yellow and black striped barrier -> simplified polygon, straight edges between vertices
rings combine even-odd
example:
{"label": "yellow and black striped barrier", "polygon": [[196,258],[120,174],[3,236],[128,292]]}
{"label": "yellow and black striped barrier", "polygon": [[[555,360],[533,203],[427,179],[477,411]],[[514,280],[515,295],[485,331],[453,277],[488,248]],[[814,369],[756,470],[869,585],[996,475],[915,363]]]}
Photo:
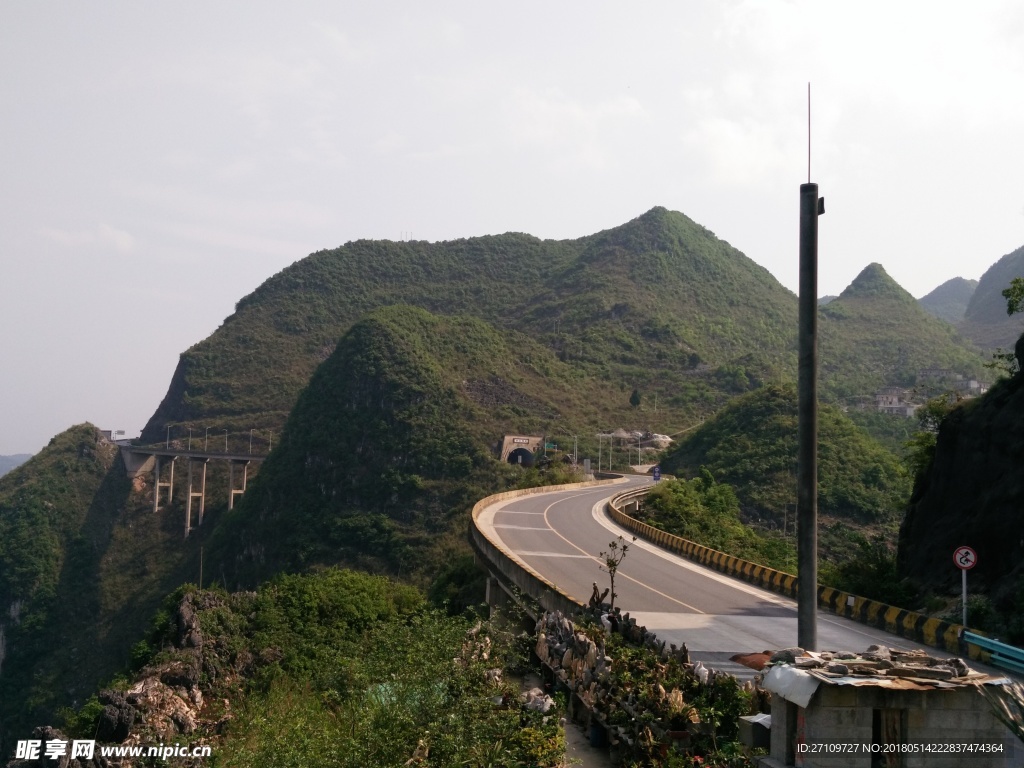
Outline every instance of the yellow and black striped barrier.
{"label": "yellow and black striped barrier", "polygon": [[[986,663],[990,662],[990,652],[975,644],[963,641],[964,626],[820,585],[817,590],[819,608],[923,644]],[[639,537],[700,564],[793,599],[797,597],[798,577],[727,554],[674,535],[631,517],[621,510],[620,500],[636,501],[638,491],[630,491],[615,497],[608,504],[609,515],[620,525]]]}

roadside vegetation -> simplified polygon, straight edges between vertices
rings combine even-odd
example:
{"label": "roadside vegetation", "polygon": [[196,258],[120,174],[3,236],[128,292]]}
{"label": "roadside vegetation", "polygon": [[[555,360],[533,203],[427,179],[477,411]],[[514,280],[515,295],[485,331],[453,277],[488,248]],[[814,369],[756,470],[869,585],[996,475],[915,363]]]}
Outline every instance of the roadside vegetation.
{"label": "roadside vegetation", "polygon": [[[137,674],[166,677],[168,672],[200,664],[199,686],[206,702],[190,739],[213,745],[210,766],[362,767],[486,765],[557,766],[564,760],[564,743],[557,708],[545,714],[520,707],[518,684],[508,675],[523,672],[530,644],[476,617],[451,616],[428,605],[419,590],[384,578],[347,570],[329,569],[305,575],[279,575],[255,592],[200,591],[190,584],[168,597],[147,637],[133,652]],[[104,710],[96,696],[78,711],[65,711],[65,726],[72,736],[91,737]],[[182,616],[194,614],[190,641],[182,642]],[[132,681],[124,677],[114,688],[126,689]],[[198,662],[195,643],[203,649]]]}

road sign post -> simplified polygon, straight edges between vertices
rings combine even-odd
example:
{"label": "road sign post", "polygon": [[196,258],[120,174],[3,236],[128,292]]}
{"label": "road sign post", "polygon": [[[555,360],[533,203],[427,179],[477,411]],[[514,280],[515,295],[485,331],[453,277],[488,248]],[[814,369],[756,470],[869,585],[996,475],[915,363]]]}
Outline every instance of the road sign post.
{"label": "road sign post", "polygon": [[961,546],[956,549],[954,553],[954,561],[957,567],[961,570],[962,578],[962,623],[965,628],[967,627],[967,571],[974,567],[977,562],[977,556],[975,552],[972,548],[965,546]]}

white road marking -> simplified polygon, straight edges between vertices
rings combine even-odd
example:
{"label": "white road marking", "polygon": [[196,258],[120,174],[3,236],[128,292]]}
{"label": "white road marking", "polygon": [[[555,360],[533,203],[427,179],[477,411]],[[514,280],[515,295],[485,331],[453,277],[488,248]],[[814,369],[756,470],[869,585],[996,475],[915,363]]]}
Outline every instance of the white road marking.
{"label": "white road marking", "polygon": [[[683,607],[700,614],[704,613],[703,611],[659,590],[626,574],[616,574],[621,578],[631,581],[649,590],[662,597]],[[602,562],[600,558],[592,555],[581,548],[561,534],[552,527],[551,531],[557,535],[571,546],[600,564]],[[551,508],[561,501],[568,500],[584,494],[577,494],[574,496],[557,500],[545,508],[545,521],[550,525],[547,515]],[[610,497],[605,497],[605,502]]]}
{"label": "white road marking", "polygon": [[[735,589],[775,604],[796,610],[795,601],[770,593],[747,584],[681,557],[641,538],[637,537],[631,545],[643,549],[676,565]],[[633,534],[610,519],[604,512],[605,502],[599,502],[592,507],[592,515],[594,520],[611,532],[628,540]]]}
{"label": "white road marking", "polygon": [[[771,603],[796,611],[798,606],[795,600],[758,588],[704,566],[700,565],[638,537],[632,544],[690,571],[697,572],[724,585]],[[840,630],[861,635],[871,643],[879,642],[879,638],[888,639],[887,646],[900,649],[916,647],[911,640],[902,639],[903,643],[893,642],[894,636],[882,629],[860,624],[854,620],[843,617],[832,617],[818,609],[817,620],[820,624],[828,624]],[[624,537],[632,537],[632,533],[618,525],[604,513],[605,502],[599,502],[592,507],[592,516],[601,525],[611,532]]]}
{"label": "white road marking", "polygon": [[524,551],[517,553],[521,556],[544,557],[557,557],[566,558],[587,559],[591,559],[588,555],[584,555],[550,552],[538,552]]}

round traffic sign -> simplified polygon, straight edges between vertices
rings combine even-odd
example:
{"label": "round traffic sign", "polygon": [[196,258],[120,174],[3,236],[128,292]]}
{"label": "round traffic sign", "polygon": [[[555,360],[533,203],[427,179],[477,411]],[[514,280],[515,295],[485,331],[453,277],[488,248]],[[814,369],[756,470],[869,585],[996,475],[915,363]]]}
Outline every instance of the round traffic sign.
{"label": "round traffic sign", "polygon": [[954,551],[954,561],[958,568],[962,570],[967,570],[973,568],[977,562],[977,556],[975,552],[972,548],[965,546],[961,546]]}

